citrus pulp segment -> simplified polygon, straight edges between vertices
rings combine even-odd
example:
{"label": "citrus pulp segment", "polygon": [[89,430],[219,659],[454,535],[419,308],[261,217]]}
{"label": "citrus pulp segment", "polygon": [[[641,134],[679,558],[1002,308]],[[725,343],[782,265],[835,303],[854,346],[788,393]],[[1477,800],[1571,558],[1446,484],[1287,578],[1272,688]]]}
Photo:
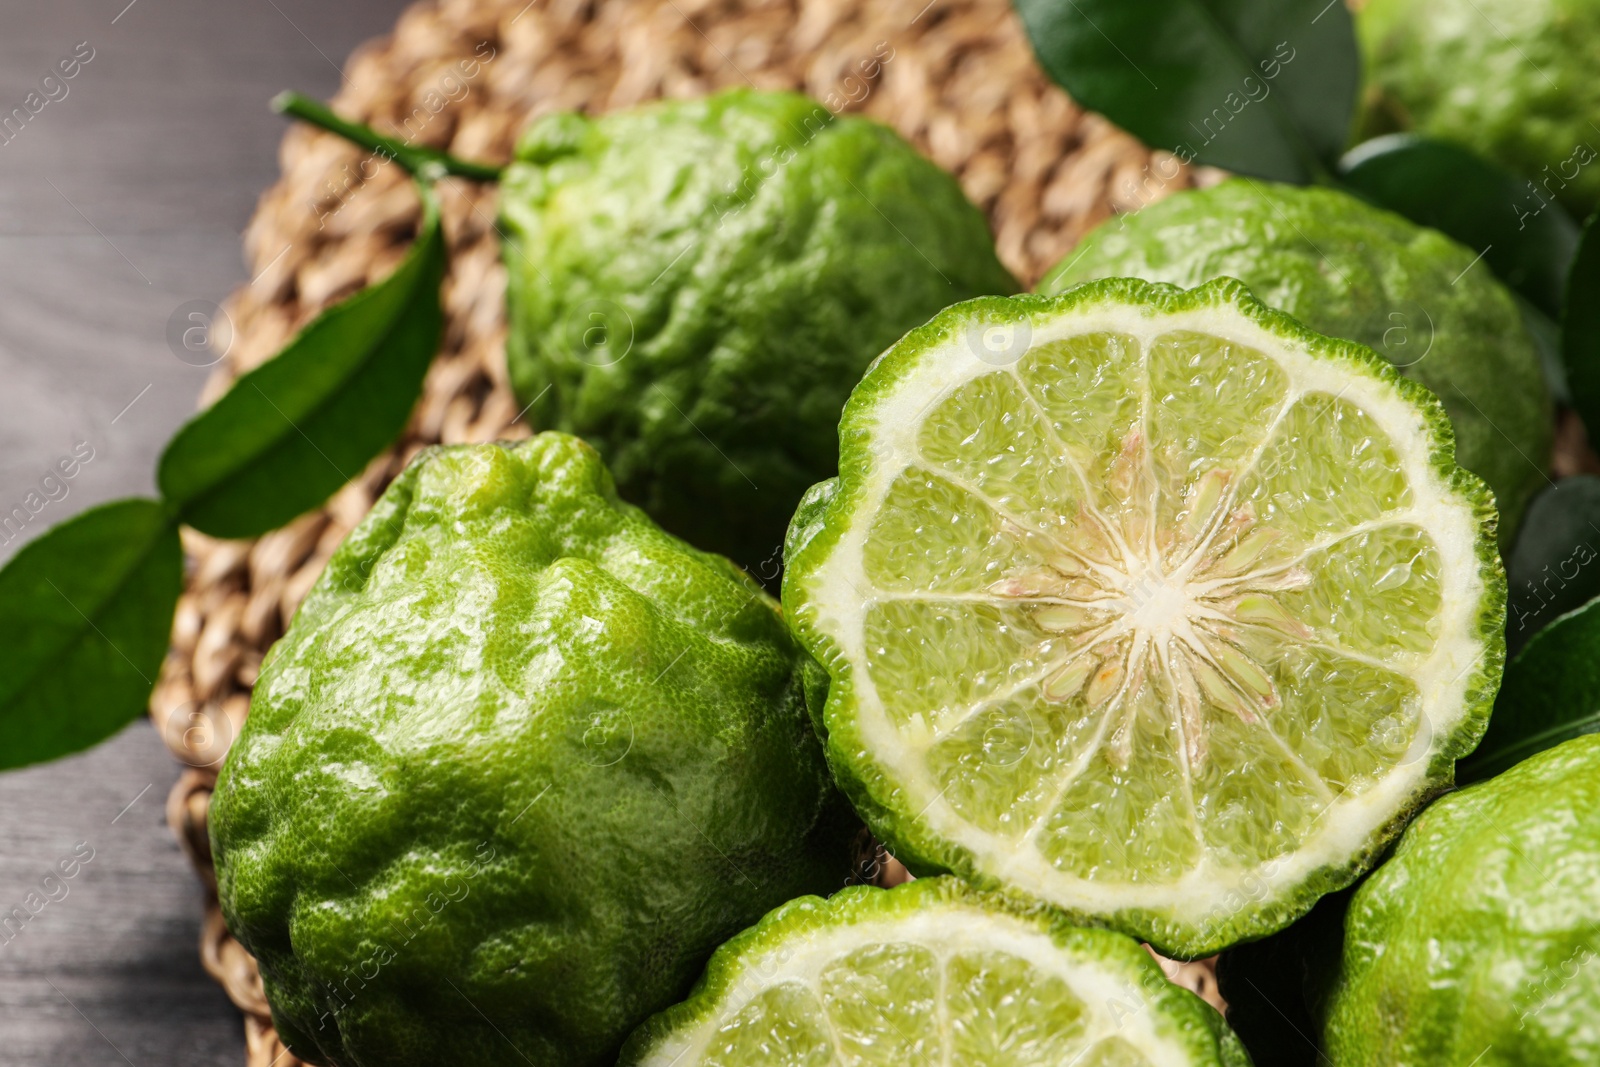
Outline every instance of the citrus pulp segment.
{"label": "citrus pulp segment", "polygon": [[1529,499],[1546,487],[1554,418],[1535,338],[1536,315],[1519,310],[1515,296],[1487,270],[1474,269],[1481,252],[1345,192],[1236,178],[1205,189],[1186,190],[1099,225],[1039,283],[1038,291],[1048,296],[1100,278],[1133,277],[1190,288],[1217,277],[1239,278],[1264,304],[1295,317],[1315,332],[1365,344],[1439,397],[1455,430],[1456,462],[1483,478],[1496,496],[1502,544],[1509,547]]}
{"label": "citrus pulp segment", "polygon": [[909,883],[892,890],[856,887],[825,901],[805,897],[782,907],[719,950],[690,1000],[650,1020],[628,1043],[621,1062],[629,1067],[897,1067],[909,1063],[948,1064],[955,1067],[1197,1067],[1201,1065],[1249,1065],[1247,1057],[1216,1011],[1192,994],[1168,983],[1155,961],[1130,939],[1108,931],[1072,928],[1062,916],[941,878]]}
{"label": "citrus pulp segment", "polygon": [[790,619],[832,679],[823,714],[831,766],[873,828],[915,869],[956,871],[985,884],[1011,887],[1191,957],[1285,926],[1325,891],[1347,884],[1422,800],[1449,784],[1454,762],[1481,737],[1503,656],[1504,581],[1494,546],[1494,511],[1481,481],[1454,465],[1449,427],[1437,400],[1361,346],[1317,336],[1225,280],[1190,291],[1115,279],[1055,297],[986,298],[951,308],[889,350],[855,390],[841,426],[841,477],[797,514],[783,596]]}

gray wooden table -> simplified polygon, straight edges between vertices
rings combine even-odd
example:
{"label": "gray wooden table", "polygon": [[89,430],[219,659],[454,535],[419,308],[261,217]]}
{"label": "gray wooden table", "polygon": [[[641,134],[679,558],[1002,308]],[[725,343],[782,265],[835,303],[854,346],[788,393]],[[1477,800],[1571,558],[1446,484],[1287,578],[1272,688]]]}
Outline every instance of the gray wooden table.
{"label": "gray wooden table", "polygon": [[[0,510],[22,501],[59,457],[86,443],[94,457],[40,515],[36,530],[103,500],[153,491],[153,461],[172,431],[191,412],[207,371],[178,360],[167,343],[167,319],[184,302],[218,299],[246,279],[238,238],[259,194],[276,176],[276,148],[284,124],[265,107],[274,92],[290,86],[325,97],[339,84],[338,66],[357,42],[386,31],[404,4],[398,0],[0,0],[0,119],[34,99],[37,114],[0,131]],[[105,745],[57,764],[0,774],[0,919],[37,892],[47,904],[22,925],[0,923],[0,1065],[177,1067],[243,1064],[240,1017],[200,968],[196,954],[201,892],[164,822],[163,803],[178,771],[149,725],[142,720]],[[80,58],[74,78],[39,84],[64,59]],[[62,859],[75,874],[59,880]],[[22,542],[0,546],[4,559]]]}

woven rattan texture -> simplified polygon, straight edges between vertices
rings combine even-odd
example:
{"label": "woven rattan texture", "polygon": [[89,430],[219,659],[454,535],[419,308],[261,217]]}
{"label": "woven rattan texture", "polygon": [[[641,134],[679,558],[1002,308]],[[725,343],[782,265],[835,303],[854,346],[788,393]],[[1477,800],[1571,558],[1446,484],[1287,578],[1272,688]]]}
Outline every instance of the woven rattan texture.
{"label": "woven rattan texture", "polygon": [[[471,0],[430,0],[409,8],[391,35],[363,47],[348,61],[336,110],[407,138],[472,159],[503,162],[528,119],[555,110],[608,111],[660,97],[689,97],[736,85],[804,90],[835,111],[860,111],[890,124],[959,181],[991,221],[1003,262],[1030,286],[1092,226],[1111,215],[1213,176],[1189,172],[1074,104],[1040,72],[1007,0]],[[447,323],[443,344],[404,438],[318,511],[254,542],[221,542],[184,531],[189,567],[168,656],[149,711],[175,755],[188,766],[168,801],[169,819],[203,880],[215,890],[205,819],[217,767],[242,724],[260,663],[331,554],[396,472],[423,445],[524,437],[533,429],[521,421],[504,372],[504,276],[494,229],[495,191],[452,179],[440,189],[452,264],[444,289]],[[253,281],[228,299],[228,324],[212,335],[224,357],[201,400],[209,404],[239,374],[266,360],[315,313],[389,272],[403,255],[419,221],[420,205],[405,175],[331,136],[296,127],[283,138],[280,181],[263,196],[244,240]],[[201,949],[205,965],[245,1014],[249,1067],[296,1067],[273,1031],[254,961],[228,933],[212,898],[204,920]],[[1178,981],[1215,997],[1209,968],[1168,965]]]}

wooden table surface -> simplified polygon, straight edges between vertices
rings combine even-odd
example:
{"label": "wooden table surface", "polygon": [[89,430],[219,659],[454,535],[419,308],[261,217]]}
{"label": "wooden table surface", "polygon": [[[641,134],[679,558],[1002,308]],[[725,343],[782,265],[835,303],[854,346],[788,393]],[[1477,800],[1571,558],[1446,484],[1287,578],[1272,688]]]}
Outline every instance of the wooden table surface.
{"label": "wooden table surface", "polygon": [[[60,456],[86,444],[94,457],[39,516],[33,532],[102,500],[152,492],[154,459],[175,428],[191,413],[207,371],[177,359],[167,341],[168,319],[186,301],[219,299],[246,279],[239,237],[259,194],[274,178],[282,121],[265,106],[274,92],[292,86],[325,98],[336,88],[346,54],[361,40],[387,31],[404,4],[394,0],[0,0],[0,117],[12,113],[63,58],[89,56],[70,81],[47,84],[51,98],[0,150],[0,511],[20,502]],[[0,921],[34,892],[55,897],[22,925],[0,926],[0,1065],[241,1066],[244,1044],[238,1014],[201,970],[197,956],[201,891],[164,822],[163,803],[178,769],[143,719],[106,744],[60,763],[0,774]],[[65,858],[73,878],[43,883]],[[5,559],[23,542],[18,538],[0,548]]]}

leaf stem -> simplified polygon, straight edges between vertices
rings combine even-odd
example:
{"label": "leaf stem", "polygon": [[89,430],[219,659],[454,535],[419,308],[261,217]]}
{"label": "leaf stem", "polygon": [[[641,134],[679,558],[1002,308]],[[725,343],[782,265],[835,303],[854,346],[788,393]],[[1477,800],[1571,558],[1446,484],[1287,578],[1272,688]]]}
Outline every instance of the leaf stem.
{"label": "leaf stem", "polygon": [[323,104],[299,93],[287,90],[274,98],[271,105],[274,111],[299,119],[319,128],[338,135],[355,144],[392,158],[414,176],[427,177],[429,171],[441,168],[447,174],[479,181],[494,182],[499,180],[503,171],[501,167],[462,160],[435,149],[413,146],[378,133],[368,126],[343,119]]}

